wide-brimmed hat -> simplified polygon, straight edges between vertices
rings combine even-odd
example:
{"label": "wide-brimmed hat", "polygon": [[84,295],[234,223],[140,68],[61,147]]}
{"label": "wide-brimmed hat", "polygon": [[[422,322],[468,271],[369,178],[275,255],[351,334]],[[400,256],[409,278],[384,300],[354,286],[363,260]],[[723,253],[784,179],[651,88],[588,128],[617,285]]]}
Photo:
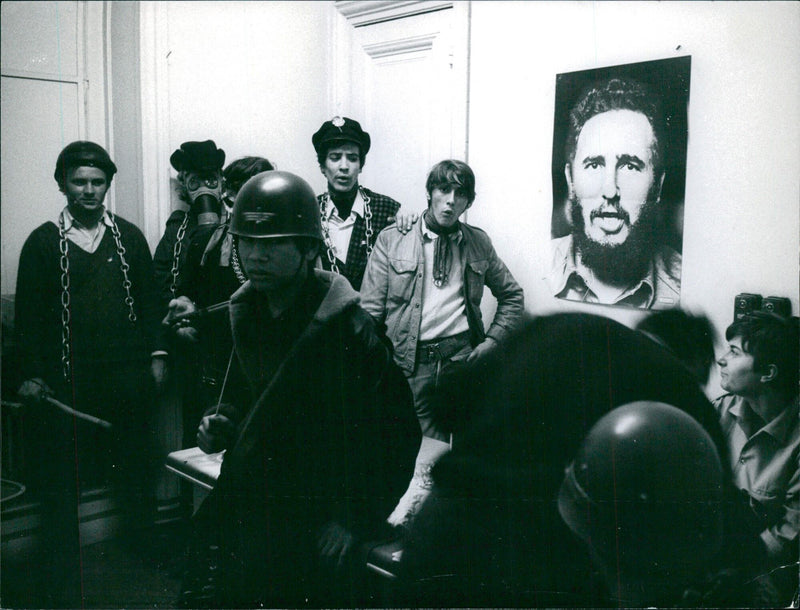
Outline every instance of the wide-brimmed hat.
{"label": "wide-brimmed hat", "polygon": [[192,171],[196,172],[211,171],[220,171],[224,164],[225,158],[225,154],[224,150],[218,148],[213,140],[207,140],[202,142],[189,141],[181,144],[180,148],[173,152],[170,158],[170,162],[173,168],[178,171]]}

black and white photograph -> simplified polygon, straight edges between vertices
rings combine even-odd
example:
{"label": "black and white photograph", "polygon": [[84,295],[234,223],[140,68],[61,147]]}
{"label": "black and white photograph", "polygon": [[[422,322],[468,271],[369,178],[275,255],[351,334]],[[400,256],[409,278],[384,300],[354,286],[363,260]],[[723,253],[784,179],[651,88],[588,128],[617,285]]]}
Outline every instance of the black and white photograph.
{"label": "black and white photograph", "polygon": [[667,309],[679,306],[680,298],[688,107],[691,58],[687,56],[557,75],[556,89],[553,154],[553,183],[554,201],[552,227],[553,269],[549,280],[554,296],[569,300],[648,309]]}
{"label": "black and white photograph", "polygon": [[400,608],[800,608],[800,205],[800,3],[792,1],[376,0],[7,0],[0,3],[0,603],[1,609]]}

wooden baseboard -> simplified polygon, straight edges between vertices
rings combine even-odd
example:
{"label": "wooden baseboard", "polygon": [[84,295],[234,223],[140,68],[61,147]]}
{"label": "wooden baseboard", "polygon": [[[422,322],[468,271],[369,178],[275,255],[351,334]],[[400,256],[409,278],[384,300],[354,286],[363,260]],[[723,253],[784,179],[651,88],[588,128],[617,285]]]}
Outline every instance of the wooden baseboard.
{"label": "wooden baseboard", "polygon": [[[34,550],[39,541],[40,527],[40,504],[35,501],[15,501],[10,507],[3,506],[0,512],[0,543],[4,560],[25,556]],[[81,545],[86,546],[112,538],[120,532],[121,511],[107,489],[97,489],[83,493],[79,507],[80,533]],[[175,523],[184,517],[180,497],[159,499],[155,521],[156,527]]]}

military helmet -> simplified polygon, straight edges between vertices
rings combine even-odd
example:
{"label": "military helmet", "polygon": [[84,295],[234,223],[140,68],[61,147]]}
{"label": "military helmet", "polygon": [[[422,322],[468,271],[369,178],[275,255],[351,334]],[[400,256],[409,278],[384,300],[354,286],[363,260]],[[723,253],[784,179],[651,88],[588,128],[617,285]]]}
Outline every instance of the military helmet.
{"label": "military helmet", "polygon": [[273,170],[259,173],[252,177],[242,186],[235,199],[230,227],[230,234],[248,238],[309,237],[322,241],[320,211],[314,192],[308,183],[300,177],[285,171]]}
{"label": "military helmet", "polygon": [[588,433],[574,461],[568,468],[558,496],[558,509],[564,521],[575,534],[591,547],[596,556],[626,572],[643,573],[690,565],[700,565],[709,560],[719,550],[722,540],[722,498],[723,472],[720,457],[710,436],[698,422],[685,412],[673,406],[658,402],[640,401],[621,406],[603,416]]}

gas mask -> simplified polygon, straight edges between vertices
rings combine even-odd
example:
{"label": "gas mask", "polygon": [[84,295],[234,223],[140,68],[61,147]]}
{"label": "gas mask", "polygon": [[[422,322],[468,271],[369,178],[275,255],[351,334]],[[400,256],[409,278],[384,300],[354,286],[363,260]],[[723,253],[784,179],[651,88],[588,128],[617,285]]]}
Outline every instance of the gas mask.
{"label": "gas mask", "polygon": [[182,181],[187,193],[191,207],[191,212],[197,216],[198,225],[218,224],[220,219],[220,203],[222,196],[222,179],[218,172],[195,172],[188,171],[183,172]]}

